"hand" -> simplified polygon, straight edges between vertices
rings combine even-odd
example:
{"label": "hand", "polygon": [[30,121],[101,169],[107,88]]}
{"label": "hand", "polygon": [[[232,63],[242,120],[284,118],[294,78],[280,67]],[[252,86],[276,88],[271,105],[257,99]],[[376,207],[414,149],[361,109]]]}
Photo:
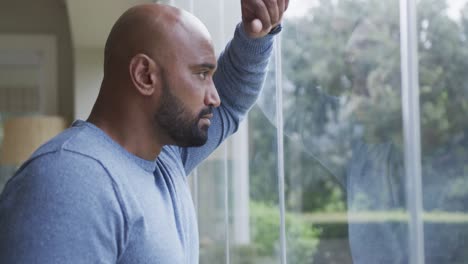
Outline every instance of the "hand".
{"label": "hand", "polygon": [[280,24],[284,13],[288,6],[290,0],[241,0],[242,19],[245,32],[252,38],[259,38],[264,36],[268,34],[271,30],[271,29]]}

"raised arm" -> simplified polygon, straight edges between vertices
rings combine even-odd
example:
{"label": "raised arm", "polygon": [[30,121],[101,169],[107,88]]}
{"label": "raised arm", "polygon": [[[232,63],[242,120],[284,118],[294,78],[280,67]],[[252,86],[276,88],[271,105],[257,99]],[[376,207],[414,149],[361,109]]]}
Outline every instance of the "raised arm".
{"label": "raised arm", "polygon": [[241,1],[243,21],[236,28],[233,39],[229,42],[218,60],[218,69],[212,77],[221,99],[221,106],[214,110],[214,116],[209,130],[207,143],[201,147],[180,149],[186,172],[188,173],[219,146],[224,139],[236,131],[240,122],[255,102],[260,92],[266,73],[269,59],[272,51],[274,35],[280,31],[280,22],[289,2],[283,0],[275,1],[246,1]]}

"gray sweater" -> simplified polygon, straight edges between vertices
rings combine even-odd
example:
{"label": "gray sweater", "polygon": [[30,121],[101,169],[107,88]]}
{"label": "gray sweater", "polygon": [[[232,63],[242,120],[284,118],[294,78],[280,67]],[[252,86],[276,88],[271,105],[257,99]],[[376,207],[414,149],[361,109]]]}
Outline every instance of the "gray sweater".
{"label": "gray sweater", "polygon": [[272,48],[273,36],[269,35],[261,39],[249,39],[239,24],[234,37],[220,57],[214,80],[222,101],[221,107],[215,109],[207,144],[197,148],[181,148],[174,146],[165,146],[156,161],[144,160],[128,152],[97,127],[84,121],[75,121],[71,127],[38,149],[7,184],[0,198],[0,263],[166,263],[198,263],[199,247],[197,221],[186,176],[224,140],[238,128],[239,123],[254,103],[261,89]]}

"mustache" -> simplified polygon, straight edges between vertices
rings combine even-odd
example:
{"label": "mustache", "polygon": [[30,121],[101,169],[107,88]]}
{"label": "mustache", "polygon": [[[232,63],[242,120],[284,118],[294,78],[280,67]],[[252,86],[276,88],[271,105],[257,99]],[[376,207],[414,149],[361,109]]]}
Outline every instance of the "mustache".
{"label": "mustache", "polygon": [[205,116],[213,113],[213,108],[212,106],[208,106],[208,107],[202,110],[199,115],[199,118],[201,118]]}

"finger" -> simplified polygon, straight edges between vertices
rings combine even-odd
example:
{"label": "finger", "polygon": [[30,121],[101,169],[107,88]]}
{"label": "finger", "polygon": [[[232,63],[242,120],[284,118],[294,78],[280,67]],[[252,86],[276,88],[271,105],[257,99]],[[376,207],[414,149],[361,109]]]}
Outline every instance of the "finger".
{"label": "finger", "polygon": [[285,8],[285,0],[277,0],[277,3],[280,17],[282,17],[283,12],[284,14]]}
{"label": "finger", "polygon": [[280,23],[283,17],[283,15],[286,9],[286,5],[285,0],[277,0],[277,2],[279,13],[279,21]]}
{"label": "finger", "polygon": [[262,29],[263,31],[267,31],[271,28],[272,24],[271,20],[270,15],[267,8],[265,4],[262,0],[257,0],[254,6],[254,10],[255,16],[258,20],[259,19],[262,24]]}
{"label": "finger", "polygon": [[244,25],[244,26],[247,31],[247,32],[251,32],[255,34],[257,34],[261,32],[263,26],[260,20],[256,18],[257,16],[254,9],[252,9],[252,6],[243,5],[242,8],[242,18]]}
{"label": "finger", "polygon": [[251,31],[256,34],[261,33],[263,26],[260,20],[258,19],[254,19],[250,24]]}
{"label": "finger", "polygon": [[276,24],[279,20],[280,16],[279,11],[277,0],[265,0],[263,1],[266,7],[269,14],[271,23],[272,25]]}

